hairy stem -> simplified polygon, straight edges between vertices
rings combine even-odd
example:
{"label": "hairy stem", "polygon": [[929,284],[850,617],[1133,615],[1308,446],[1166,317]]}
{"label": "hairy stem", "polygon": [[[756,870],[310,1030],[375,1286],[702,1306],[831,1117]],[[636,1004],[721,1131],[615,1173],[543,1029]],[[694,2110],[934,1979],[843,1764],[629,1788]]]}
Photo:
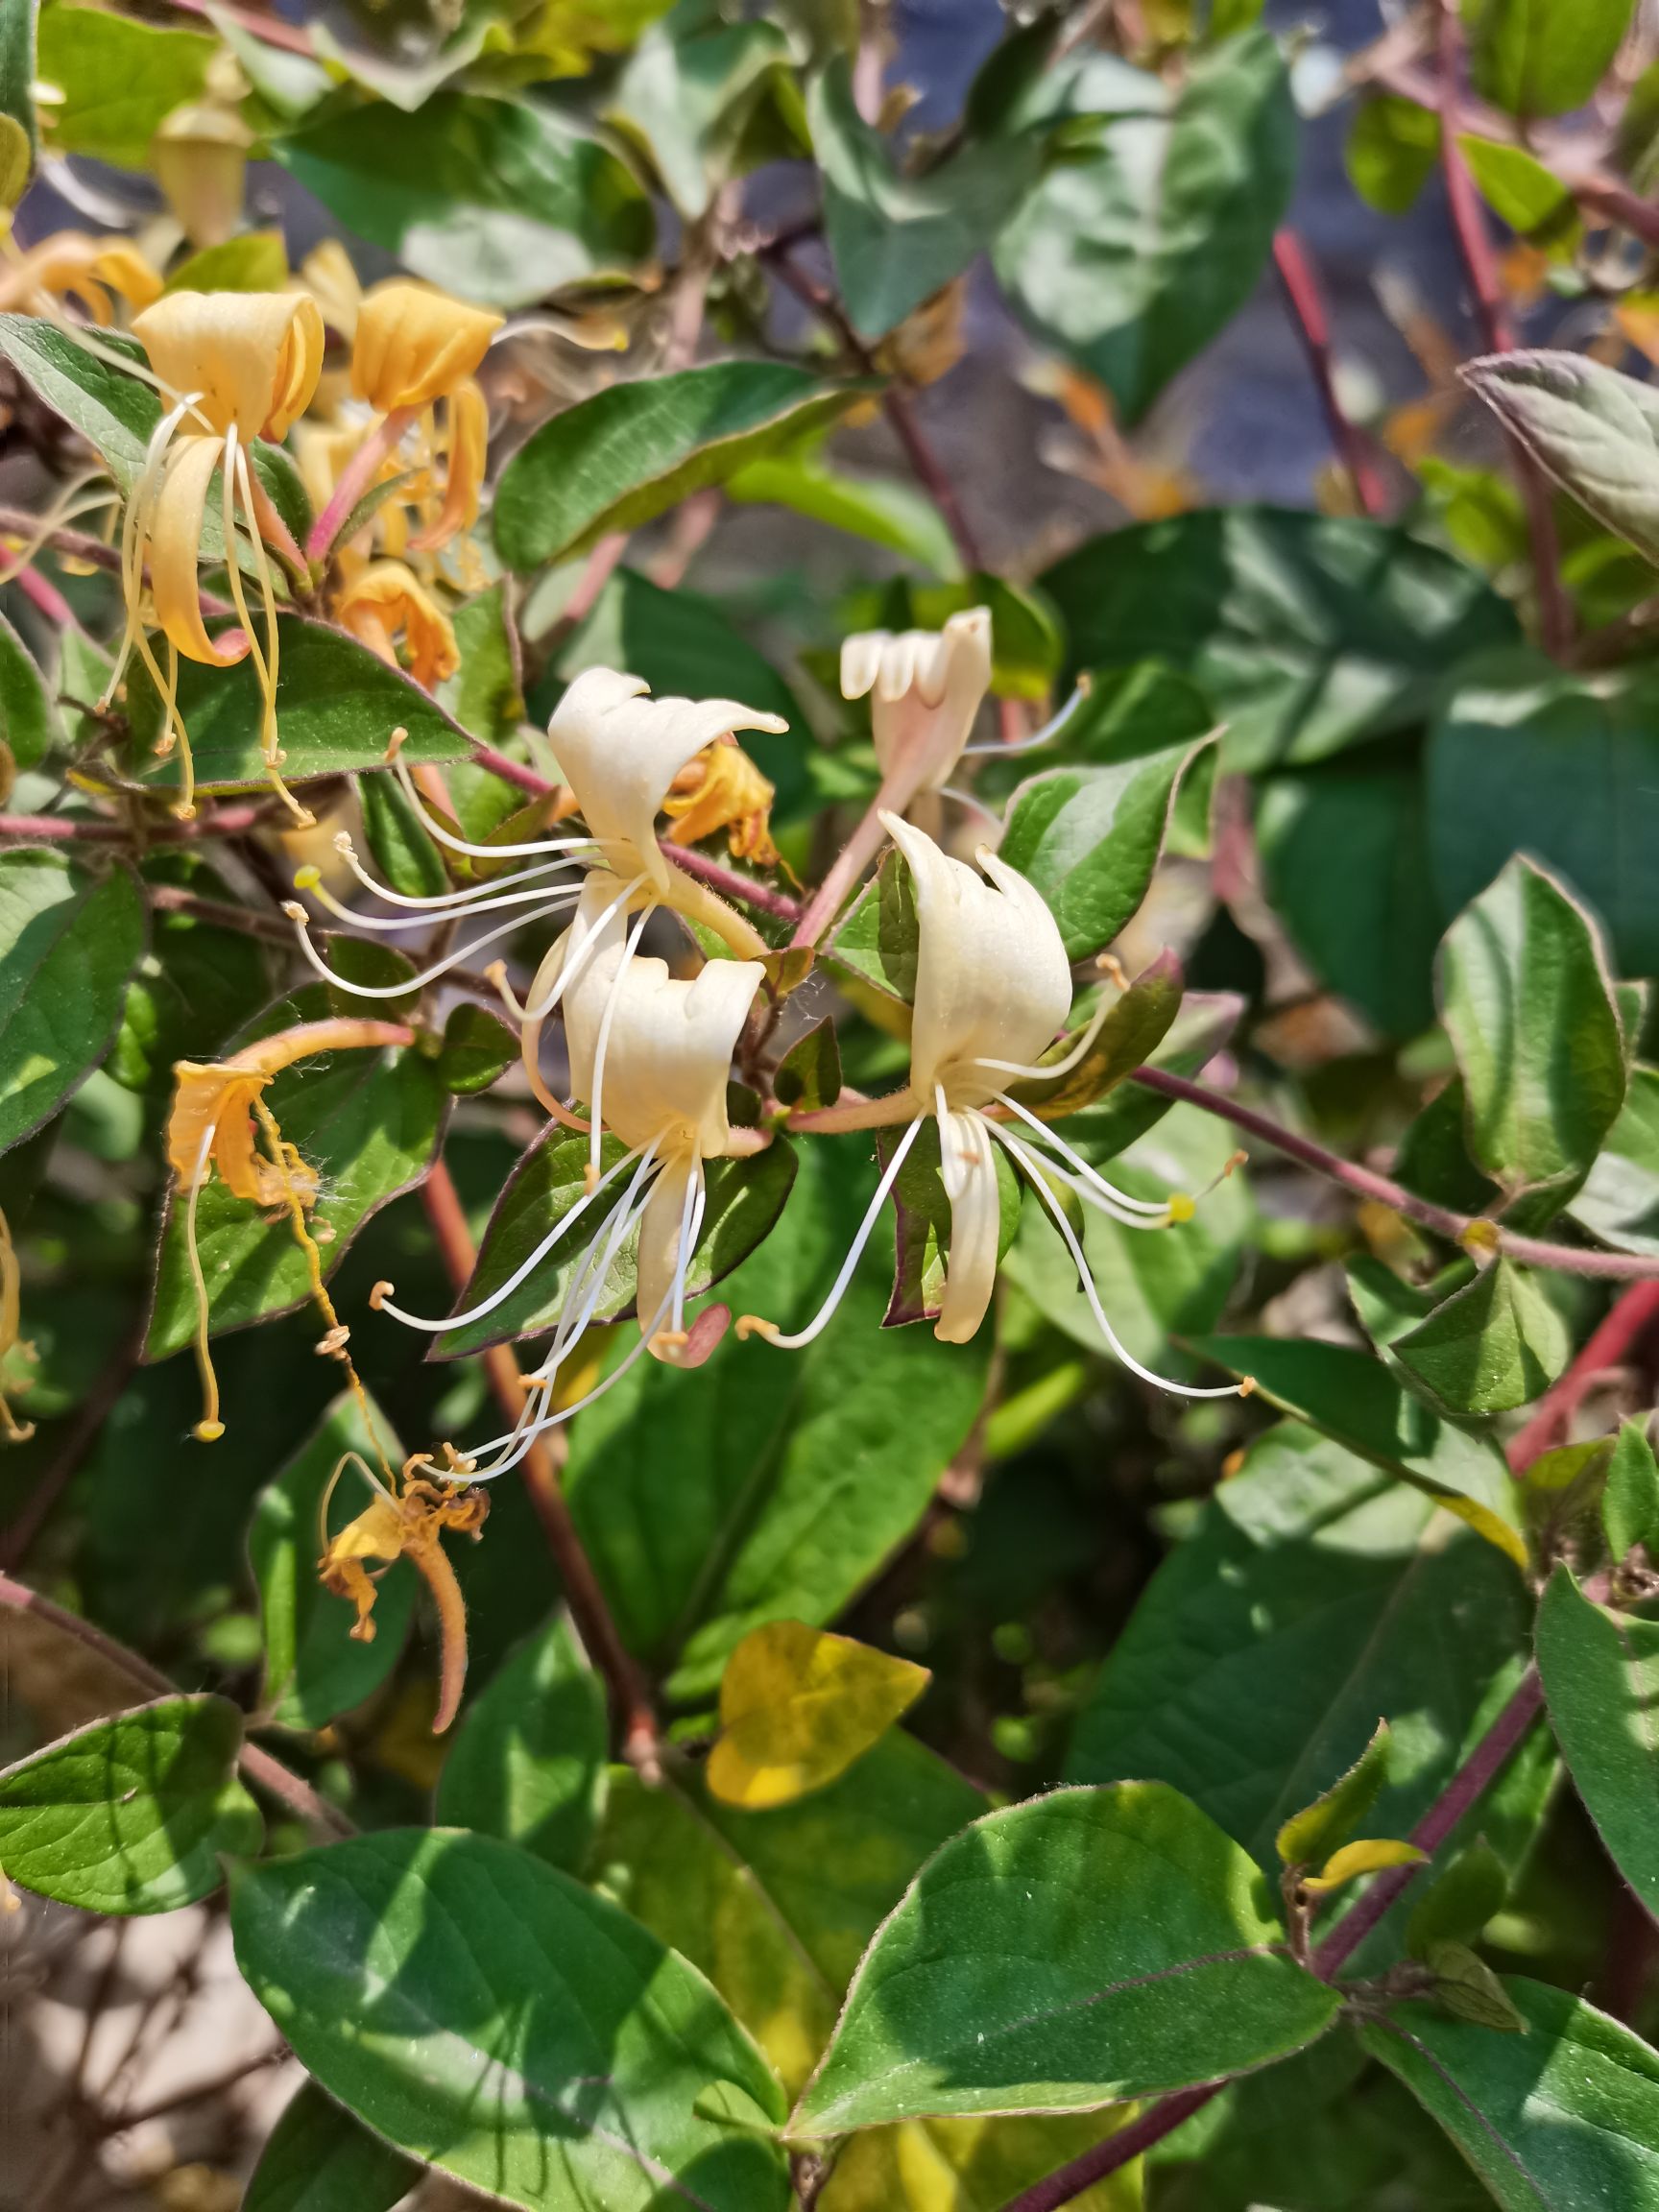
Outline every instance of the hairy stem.
{"label": "hairy stem", "polygon": [[[177,1686],[141,1657],[80,1616],[65,1610],[24,1584],[0,1572],[0,1607],[34,1615],[78,1642],[122,1671],[148,1698],[180,1694]],[[351,1822],[305,1782],[260,1746],[245,1742],[237,1761],[244,1778],[276,1798],[299,1817],[326,1835],[338,1838],[355,1833]]]}
{"label": "hairy stem", "polygon": [[1130,1078],[1141,1086],[1196,1106],[1230,1122],[1362,1197],[1383,1205],[1451,1241],[1463,1244],[1472,1230],[1480,1238],[1494,1237],[1498,1251],[1520,1262],[1603,1280],[1643,1281],[1659,1279],[1659,1260],[1557,1244],[1509,1232],[1485,1217],[1461,1214],[1420,1197],[1391,1178],[1351,1162],[1211,1088],[1154,1067],[1142,1067]]}
{"label": "hairy stem", "polygon": [[[520,1474],[559,1572],[570,1609],[584,1641],[610,1688],[623,1749],[646,1749],[656,1741],[656,1720],[645,1677],[622,1640],[569,1512],[547,1438],[539,1438],[520,1463]],[[421,1186],[421,1195],[445,1271],[458,1293],[470,1279],[477,1256],[448,1167],[440,1158]],[[526,1389],[512,1347],[497,1344],[481,1355],[491,1387],[509,1424],[517,1422],[523,1408]]]}
{"label": "hairy stem", "polygon": [[393,408],[368,435],[341,474],[336,489],[313,525],[305,546],[305,556],[314,565],[325,562],[334,545],[336,539],[373,484],[380,469],[421,411],[415,407]]}

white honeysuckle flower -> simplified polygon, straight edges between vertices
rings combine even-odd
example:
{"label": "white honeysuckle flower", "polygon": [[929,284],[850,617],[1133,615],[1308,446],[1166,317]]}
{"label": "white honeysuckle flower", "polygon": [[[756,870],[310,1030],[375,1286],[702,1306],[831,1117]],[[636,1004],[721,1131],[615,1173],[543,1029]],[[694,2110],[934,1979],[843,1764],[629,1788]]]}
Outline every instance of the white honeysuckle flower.
{"label": "white honeysuckle flower", "polygon": [[840,661],[840,688],[849,701],[870,695],[874,743],[889,808],[902,812],[919,793],[943,788],[963,752],[992,679],[992,620],[989,609],[980,606],[950,615],[941,632],[860,633],[844,639]]}
{"label": "white honeysuckle flower", "polygon": [[[622,1191],[603,1213],[572,1268],[549,1349],[532,1376],[524,1412],[515,1428],[470,1454],[472,1479],[490,1479],[517,1463],[536,1439],[609,1388],[644,1350],[672,1362],[685,1347],[686,1281],[705,1215],[705,1161],[755,1148],[754,1133],[731,1129],[725,1100],[734,1050],[765,972],[758,963],[712,960],[688,981],[672,977],[664,961],[636,950],[650,906],[630,919],[628,902],[640,887],[595,869],[584,886],[575,918],[542,967],[563,1000],[573,1099],[587,1103],[591,1148],[587,1190],[512,1276],[472,1308],[435,1320],[409,1315],[380,1295],[376,1302],[405,1325],[433,1334],[470,1324],[502,1306],[604,1193],[632,1168]],[[601,1382],[573,1405],[555,1407],[559,1372],[592,1322],[613,1264],[636,1231],[639,1340]],[[622,1159],[601,1173],[601,1140],[607,1128],[628,1147]]]}
{"label": "white honeysuckle flower", "polygon": [[655,826],[679,773],[709,746],[743,730],[781,733],[789,727],[783,719],[730,700],[652,699],[641,679],[597,666],[574,678],[550,721],[547,733],[562,775],[568,784],[606,866],[619,878],[642,877],[654,899],[711,926],[742,955],[764,949],[748,925],[669,861],[659,844]]}
{"label": "white honeysuckle flower", "polygon": [[[889,812],[881,823],[906,858],[915,885],[918,944],[909,1081],[894,1118],[908,1118],[830,1295],[814,1320],[791,1336],[757,1316],[743,1316],[740,1333],[758,1332],[783,1349],[804,1345],[821,1333],[836,1308],[920,1129],[930,1113],[938,1123],[942,1179],[950,1209],[952,1238],[934,1334],[946,1341],[966,1341],[977,1332],[992,1300],[998,1257],[1000,1205],[994,1146],[999,1143],[1036,1190],[1073,1259],[1082,1289],[1105,1338],[1122,1363],[1142,1379],[1184,1397],[1233,1396],[1238,1385],[1196,1389],[1154,1375],[1126,1352],[1104,1313],[1084,1253],[1056,1191],[1055,1183],[1128,1228],[1164,1229],[1191,1217],[1193,1201],[1180,1192],[1162,1203],[1139,1199],[1107,1182],[1046,1124],[1007,1092],[1010,1079],[1047,1079],[1064,1073],[1083,1060],[1109,1007],[1106,1000],[1070,1050],[1055,1062],[1037,1064],[1066,1022],[1072,995],[1070,967],[1058,927],[1036,887],[983,848],[975,868],[944,854],[930,837]],[[1025,1123],[1029,1137],[1019,1138],[986,1108]]]}

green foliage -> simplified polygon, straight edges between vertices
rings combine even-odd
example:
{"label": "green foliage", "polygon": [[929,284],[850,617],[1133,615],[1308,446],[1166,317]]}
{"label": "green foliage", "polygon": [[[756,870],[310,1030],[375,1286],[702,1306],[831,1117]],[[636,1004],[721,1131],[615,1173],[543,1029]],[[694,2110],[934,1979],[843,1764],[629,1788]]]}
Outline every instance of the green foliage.
{"label": "green foliage", "polygon": [[1659,1465],[1641,1425],[1628,1421],[1623,1424],[1608,1463],[1600,1512],[1613,1559],[1622,1562],[1637,1545],[1652,1550],[1659,1541]]}
{"label": "green foliage", "polygon": [[554,2144],[567,2200],[578,2206],[645,2205],[666,2181],[718,2212],[782,2212],[787,2193],[782,2160],[765,2135],[784,2111],[775,2077],[705,1980],[625,1914],[528,1852],[485,1835],[393,1830],[249,1868],[234,1887],[232,1920],[240,1970],[315,2079],[396,2146],[533,2212],[547,2202],[545,2170]]}
{"label": "green foliage", "polygon": [[1438,162],[1440,148],[1439,116],[1411,100],[1384,94],[1365,98],[1355,113],[1345,149],[1345,165],[1350,183],[1366,204],[1384,215],[1405,215],[1412,206]]}
{"label": "green foliage", "polygon": [[1659,1679],[1659,1625],[1596,1603],[1582,1592],[1565,1562],[1555,1569],[1538,1613],[1537,1654],[1551,1722],[1576,1787],[1619,1869],[1650,1913],[1659,1910],[1659,1838],[1653,1808],[1659,1790],[1659,1747],[1653,1740],[1651,1716]]}
{"label": "green foliage", "polygon": [[256,1852],[263,1829],[257,1808],[235,1777],[244,1717],[223,1697],[170,1695],[81,1730],[0,1771],[0,1860],[11,1879],[36,1894],[79,1908],[121,1915],[171,1911],[212,1893],[223,1881],[221,1855]]}
{"label": "green foliage", "polygon": [[1525,117],[1559,114],[1582,105],[1595,90],[1623,39],[1632,12],[1632,0],[1463,0],[1463,12],[1469,26],[1472,72],[1478,91],[1512,113]]}
{"label": "green foliage", "polygon": [[391,2212],[419,2178],[421,2166],[364,2128],[349,2112],[307,2080],[296,2093],[272,2130],[244,2198],[244,2212]]}
{"label": "green foliage", "polygon": [[48,109],[47,144],[54,153],[91,156],[119,167],[141,170],[148,167],[152,138],[165,116],[175,108],[201,97],[216,41],[208,35],[138,21],[102,9],[68,5],[53,0],[39,11],[35,72],[63,96]]}
{"label": "green foliage", "polygon": [[1322,1863],[1365,1817],[1388,1778],[1390,1737],[1386,1721],[1382,1721],[1356,1763],[1314,1801],[1283,1823],[1275,1839],[1275,1849],[1286,1865]]}
{"label": "green foliage", "polygon": [[1572,1347],[1567,1322],[1533,1277],[1504,1259],[1485,1267],[1413,1328],[1393,1339],[1392,1356],[1440,1402],[1456,1413],[1477,1415],[1513,1409],[1537,1399],[1566,1365]]}
{"label": "green foliage", "polygon": [[24,846],[0,853],[0,1150],[17,1143],[59,1111],[105,1058],[122,1020],[124,988],[145,947],[145,916],[135,878],[123,863],[83,865],[59,848]]}

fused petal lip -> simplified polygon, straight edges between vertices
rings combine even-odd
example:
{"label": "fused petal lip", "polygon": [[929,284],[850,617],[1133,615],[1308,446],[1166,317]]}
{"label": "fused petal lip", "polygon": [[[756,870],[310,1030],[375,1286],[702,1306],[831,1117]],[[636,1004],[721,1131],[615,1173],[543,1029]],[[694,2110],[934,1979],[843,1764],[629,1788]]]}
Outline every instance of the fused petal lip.
{"label": "fused petal lip", "polygon": [[351,388],[355,397],[369,401],[379,413],[428,406],[473,377],[504,318],[456,300],[435,288],[397,276],[374,286],[364,296],[358,308],[351,369]]}
{"label": "fused petal lip", "polygon": [[281,439],[313,397],[323,364],[325,332],[316,302],[303,293],[179,293],[164,296],[134,318],[132,327],[162,383],[176,397],[194,393],[199,419],[220,437],[233,424],[243,436]]}

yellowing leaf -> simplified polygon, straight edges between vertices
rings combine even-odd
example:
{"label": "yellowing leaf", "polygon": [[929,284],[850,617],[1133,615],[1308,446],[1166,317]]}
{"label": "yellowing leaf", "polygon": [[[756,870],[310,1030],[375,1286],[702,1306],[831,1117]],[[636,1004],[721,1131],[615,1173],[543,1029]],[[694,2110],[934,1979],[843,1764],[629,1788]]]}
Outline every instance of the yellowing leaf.
{"label": "yellowing leaf", "polygon": [[1312,1894],[1324,1894],[1361,1875],[1395,1866],[1426,1863],[1426,1853],[1407,1841],[1377,1839],[1355,1841],[1338,1849],[1326,1863],[1319,1875],[1303,1878],[1303,1888]]}
{"label": "yellowing leaf", "polygon": [[831,1782],[878,1739],[917,1698],[929,1678],[928,1670],[794,1621],[762,1624],[740,1643],[728,1663],[720,1691],[721,1736],[709,1761],[708,1785],[716,1797],[733,1806],[760,1809],[788,1803]]}
{"label": "yellowing leaf", "polygon": [[1315,1862],[1328,1856],[1367,1814],[1388,1777],[1391,1739],[1387,1722],[1381,1719],[1361,1757],[1335,1783],[1310,1805],[1286,1820],[1278,1831],[1275,1846],[1286,1865]]}

